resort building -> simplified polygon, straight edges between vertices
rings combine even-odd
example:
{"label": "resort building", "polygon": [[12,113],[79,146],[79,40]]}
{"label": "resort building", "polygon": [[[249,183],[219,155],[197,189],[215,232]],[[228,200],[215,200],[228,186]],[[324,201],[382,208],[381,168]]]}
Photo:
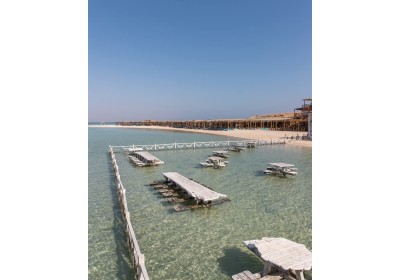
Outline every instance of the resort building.
{"label": "resort building", "polygon": [[305,98],[307,99],[303,99],[303,103],[302,107],[294,109],[294,118],[297,119],[303,119],[307,120],[307,124],[308,128],[307,130],[308,132],[307,137],[310,139],[312,139],[312,98]]}
{"label": "resort building", "polygon": [[149,120],[139,121],[127,121],[117,122],[116,125],[127,126],[161,126],[179,128],[195,129],[216,130],[252,129],[276,130],[285,131],[301,131],[303,132],[310,131],[309,126],[311,123],[309,119],[309,115],[312,111],[311,98],[303,99],[304,104],[299,108],[294,109],[293,114],[289,113],[253,116],[246,119],[225,119],[203,120],[176,121],[172,120],[166,121]]}

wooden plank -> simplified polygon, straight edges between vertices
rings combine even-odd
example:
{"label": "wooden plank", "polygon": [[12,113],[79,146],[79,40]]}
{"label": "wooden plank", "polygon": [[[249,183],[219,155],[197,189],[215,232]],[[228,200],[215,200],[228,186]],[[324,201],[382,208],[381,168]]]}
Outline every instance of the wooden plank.
{"label": "wooden plank", "polygon": [[241,272],[232,276],[232,279],[237,280],[256,280],[255,276],[249,271],[245,271]]}
{"label": "wooden plank", "polygon": [[268,275],[263,277],[262,277],[258,280],[279,280],[283,279],[283,277],[278,275]]}
{"label": "wooden plank", "polygon": [[137,151],[133,153],[136,154],[137,154],[141,156],[148,161],[160,161],[159,159],[150,153],[146,151]]}
{"label": "wooden plank", "polygon": [[186,200],[182,198],[173,197],[169,197],[171,198],[167,198],[167,201],[171,203],[178,203],[183,202]]}
{"label": "wooden plank", "polygon": [[175,211],[179,212],[189,210],[190,208],[186,206],[182,205],[178,205],[174,206]]}
{"label": "wooden plank", "polygon": [[175,183],[179,187],[183,189],[191,196],[204,202],[209,201],[215,201],[220,200],[227,197],[227,196],[214,191],[194,181],[187,178],[176,172],[168,172],[163,174],[164,176]]}
{"label": "wooden plank", "polygon": [[285,270],[293,269],[294,270],[310,270],[312,263],[312,254],[303,244],[299,244],[289,240],[282,238],[264,238],[261,240],[245,241],[245,243],[248,247],[250,249],[265,262],[270,262],[275,265]]}
{"label": "wooden plank", "polygon": [[256,280],[256,277],[249,271],[243,271],[243,274],[250,280]]}

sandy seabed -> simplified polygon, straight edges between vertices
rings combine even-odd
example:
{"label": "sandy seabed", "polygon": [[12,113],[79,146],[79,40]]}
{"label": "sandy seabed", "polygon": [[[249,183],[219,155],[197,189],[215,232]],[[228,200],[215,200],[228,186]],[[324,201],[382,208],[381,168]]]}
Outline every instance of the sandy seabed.
{"label": "sandy seabed", "polygon": [[[225,131],[215,130],[189,129],[181,128],[177,128],[157,126],[131,126],[109,125],[89,125],[89,127],[110,128],[142,129],[149,129],[166,130],[181,131],[195,133],[199,133],[215,135],[238,138],[242,139],[267,140],[272,140],[281,139],[285,137],[298,136],[302,136],[307,134],[307,132],[291,131],[275,131],[256,129],[241,129]],[[293,145],[312,148],[312,141],[306,140],[302,140],[296,141],[288,140],[287,145]]]}

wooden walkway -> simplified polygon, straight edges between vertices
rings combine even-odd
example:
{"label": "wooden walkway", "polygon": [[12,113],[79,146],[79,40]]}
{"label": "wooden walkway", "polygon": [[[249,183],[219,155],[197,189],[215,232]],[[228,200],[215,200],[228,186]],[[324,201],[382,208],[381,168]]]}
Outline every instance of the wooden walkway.
{"label": "wooden walkway", "polygon": [[191,197],[195,198],[196,201],[204,203],[210,203],[215,201],[219,201],[228,197],[223,194],[214,191],[194,181],[187,178],[176,172],[167,172],[163,174],[167,181],[170,181],[174,183],[179,187],[185,190]]}
{"label": "wooden walkway", "polygon": [[121,150],[125,151],[142,149],[147,151],[154,150],[152,151],[161,150],[171,150],[186,149],[209,148],[216,148],[216,147],[229,149],[228,148],[233,145],[251,147],[255,147],[261,145],[276,145],[285,144],[288,142],[286,139],[272,140],[260,140],[251,139],[247,140],[236,140],[218,141],[200,142],[180,143],[158,144],[147,144],[139,145],[123,146],[111,146],[114,150],[114,152]]}
{"label": "wooden walkway", "polygon": [[271,119],[267,118],[247,119],[228,119],[206,120],[178,121],[159,121],[155,120],[135,121],[116,122],[116,125],[125,126],[157,126],[181,128],[211,130],[221,130],[244,129],[262,129],[288,131],[308,131],[308,117],[303,118],[281,117]]}
{"label": "wooden walkway", "polygon": [[150,280],[145,265],[145,260],[143,255],[140,250],[139,245],[130,220],[130,213],[128,209],[127,201],[126,196],[126,190],[123,186],[122,182],[120,178],[119,170],[113,150],[111,146],[109,148],[109,153],[112,161],[113,169],[114,170],[117,183],[117,187],[118,195],[123,215],[123,219],[125,224],[126,235],[127,233],[128,244],[134,265],[136,279],[141,280]]}

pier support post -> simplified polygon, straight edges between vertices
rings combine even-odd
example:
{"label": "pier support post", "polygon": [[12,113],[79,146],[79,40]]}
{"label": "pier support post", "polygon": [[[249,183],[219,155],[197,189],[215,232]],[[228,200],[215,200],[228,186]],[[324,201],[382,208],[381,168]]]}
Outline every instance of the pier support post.
{"label": "pier support post", "polygon": [[304,280],[304,277],[303,270],[297,270],[295,271],[296,273],[296,279],[299,280]]}
{"label": "pier support post", "polygon": [[267,261],[264,266],[262,274],[263,277],[268,275],[271,271],[272,269],[272,265],[271,263]]}
{"label": "pier support post", "polygon": [[139,254],[138,257],[138,263],[135,265],[137,265],[137,269],[138,277],[140,280],[145,278],[142,277],[142,267],[146,266],[145,265],[145,259],[143,254]]}

